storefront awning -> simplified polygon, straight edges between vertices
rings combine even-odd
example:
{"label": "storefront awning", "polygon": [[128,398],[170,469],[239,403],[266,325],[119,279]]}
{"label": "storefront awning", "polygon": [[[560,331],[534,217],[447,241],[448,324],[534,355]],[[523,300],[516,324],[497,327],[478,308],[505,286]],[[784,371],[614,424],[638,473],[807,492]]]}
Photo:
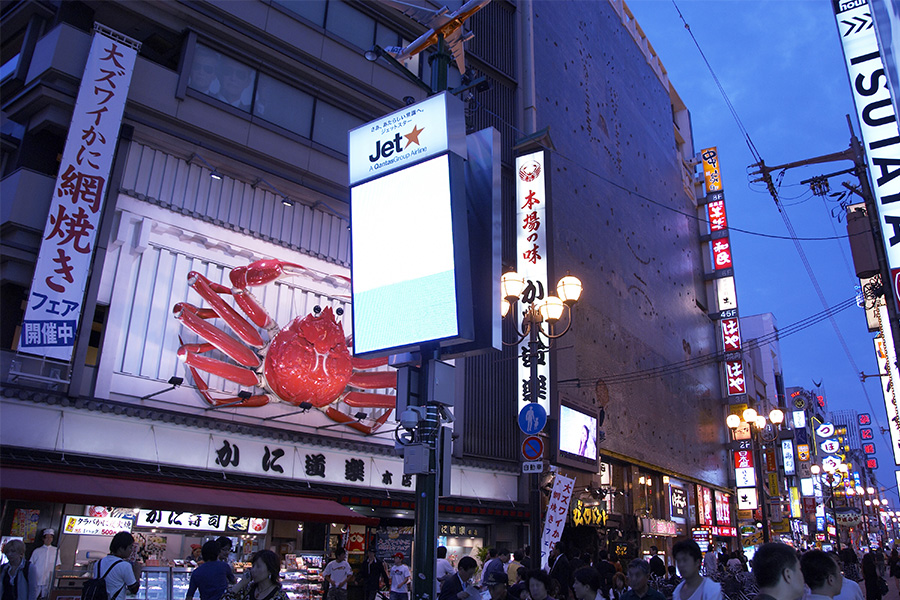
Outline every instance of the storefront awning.
{"label": "storefront awning", "polygon": [[99,504],[132,508],[154,508],[190,512],[216,513],[233,516],[247,516],[318,522],[336,522],[344,524],[377,525],[378,519],[364,516],[332,500],[284,494],[142,480],[19,468],[2,467],[0,471],[0,496],[9,499],[60,502],[80,504]]}

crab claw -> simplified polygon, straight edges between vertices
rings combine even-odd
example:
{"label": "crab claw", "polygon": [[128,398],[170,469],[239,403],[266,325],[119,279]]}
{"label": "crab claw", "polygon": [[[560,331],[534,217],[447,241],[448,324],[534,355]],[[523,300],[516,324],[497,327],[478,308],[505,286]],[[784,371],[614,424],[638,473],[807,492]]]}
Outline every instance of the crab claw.
{"label": "crab claw", "polygon": [[302,272],[307,270],[303,266],[275,259],[263,259],[241,267],[234,268],[230,274],[231,281],[235,288],[244,289],[253,286],[257,286],[272,282],[282,276],[286,272]]}

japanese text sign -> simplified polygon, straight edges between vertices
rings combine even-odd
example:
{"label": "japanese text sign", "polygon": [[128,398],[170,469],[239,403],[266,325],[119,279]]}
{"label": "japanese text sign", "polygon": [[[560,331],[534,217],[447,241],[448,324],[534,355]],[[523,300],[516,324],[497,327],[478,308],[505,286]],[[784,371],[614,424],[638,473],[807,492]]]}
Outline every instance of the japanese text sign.
{"label": "japanese text sign", "polygon": [[575,481],[574,479],[556,474],[547,507],[541,544],[541,565],[547,564],[550,549],[561,540],[564,526],[566,522]]}
{"label": "japanese text sign", "polygon": [[702,163],[705,183],[705,190],[707,194],[722,190],[722,181],[719,166],[716,146],[701,150]]}
{"label": "japanese text sign", "polygon": [[738,318],[727,318],[720,321],[721,325],[723,344],[723,348],[725,352],[740,351],[742,344]]}
{"label": "japanese text sign", "polygon": [[[547,219],[546,152],[539,151],[516,158],[516,232],[517,272],[525,281],[526,286],[518,304],[520,311],[526,309],[531,304],[543,300],[550,291],[548,287],[548,224]],[[519,412],[530,402],[538,402],[549,414],[550,355],[548,350],[539,339],[536,356],[532,356],[527,337],[519,344],[518,375],[521,390],[518,407]],[[537,381],[531,382],[531,361],[537,361]]]}
{"label": "japanese text sign", "polygon": [[65,519],[64,532],[70,534],[112,536],[121,531],[131,531],[134,524],[133,520],[129,519],[110,517],[96,517],[72,515],[67,515]]}
{"label": "japanese text sign", "polygon": [[707,203],[707,214],[711,232],[721,231],[727,229],[727,220],[724,199],[720,199]]}
{"label": "japanese text sign", "polygon": [[746,385],[742,361],[726,361],[725,366],[728,394],[731,395],[740,395],[746,393]]}
{"label": "japanese text sign", "polygon": [[731,521],[731,514],[730,495],[724,493],[719,491],[715,491],[716,519],[717,524],[722,525],[730,525]]}
{"label": "japanese text sign", "polygon": [[36,265],[19,344],[20,350],[62,360],[71,360],[82,311],[82,305],[113,159],[137,51],[122,41],[95,33],[76,101]]}

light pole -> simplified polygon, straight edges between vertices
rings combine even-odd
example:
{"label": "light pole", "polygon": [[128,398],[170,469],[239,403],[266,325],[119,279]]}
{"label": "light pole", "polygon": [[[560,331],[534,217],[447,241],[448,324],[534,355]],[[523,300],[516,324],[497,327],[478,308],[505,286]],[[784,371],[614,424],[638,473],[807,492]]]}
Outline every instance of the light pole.
{"label": "light pole", "polygon": [[[528,340],[528,354],[530,371],[527,397],[530,402],[538,403],[541,389],[538,366],[542,362],[541,335],[549,341],[560,338],[568,332],[572,323],[572,311],[582,292],[582,283],[577,277],[567,275],[560,279],[557,285],[557,295],[548,294],[545,298],[535,298],[529,301],[522,296],[526,289],[525,278],[514,271],[509,271],[501,276],[501,312],[503,317],[516,314],[513,308],[521,296],[523,305],[521,327],[514,321],[514,325],[518,340],[504,345],[519,345],[527,336]],[[529,501],[530,507],[531,568],[541,568],[541,533],[544,527],[541,522],[540,473],[532,473],[530,479]],[[553,328],[564,312],[567,314],[567,323],[562,333],[554,334]],[[544,330],[543,325],[546,321],[548,328]]]}
{"label": "light pole", "polygon": [[[836,544],[837,552],[841,551],[841,538],[839,525],[836,512],[835,499],[835,490],[836,482],[840,482],[844,475],[849,469],[846,464],[840,462],[836,467],[829,465],[823,468],[816,464],[812,465],[810,470],[813,475],[818,475],[824,471],[830,490],[830,501],[836,534]],[[827,522],[826,524],[826,535],[827,533]]]}
{"label": "light pole", "polygon": [[[762,521],[763,542],[767,544],[770,540],[768,521],[768,499],[765,493],[762,477],[761,459],[763,444],[762,432],[767,424],[766,417],[758,414],[754,408],[747,408],[741,415],[731,414],[726,418],[726,424],[733,432],[745,422],[750,428],[754,454],[756,486],[759,502]],[[776,408],[769,413],[769,419],[776,428],[784,421],[784,412]],[[753,427],[756,427],[756,435],[753,434]]]}

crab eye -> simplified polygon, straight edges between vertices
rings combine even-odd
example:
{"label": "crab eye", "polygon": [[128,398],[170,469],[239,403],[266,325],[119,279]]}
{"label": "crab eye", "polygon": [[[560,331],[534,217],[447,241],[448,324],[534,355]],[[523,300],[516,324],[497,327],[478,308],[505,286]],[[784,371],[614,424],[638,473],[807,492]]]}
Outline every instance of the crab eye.
{"label": "crab eye", "polygon": [[338,316],[342,316],[344,312],[343,308],[340,308],[340,307],[336,309],[336,313]]}
{"label": "crab eye", "polygon": [[317,305],[313,307],[313,312],[317,317],[322,310],[322,309],[319,305]]}

